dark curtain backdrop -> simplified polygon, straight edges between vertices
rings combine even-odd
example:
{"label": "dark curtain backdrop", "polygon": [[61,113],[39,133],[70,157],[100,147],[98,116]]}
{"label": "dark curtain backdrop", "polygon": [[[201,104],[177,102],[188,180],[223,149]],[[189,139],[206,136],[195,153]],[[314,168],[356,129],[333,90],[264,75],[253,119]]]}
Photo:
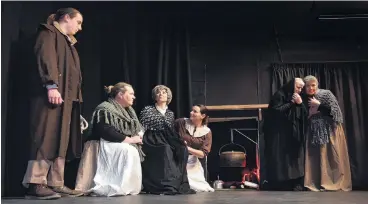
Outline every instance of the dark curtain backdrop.
{"label": "dark curtain backdrop", "polygon": [[298,64],[272,64],[272,92],[274,92],[289,80],[295,77],[304,77],[308,75],[314,75],[319,81],[319,87],[323,89],[328,89],[333,92],[337,99],[344,115],[344,126],[346,133],[349,152],[350,157],[353,185],[354,188],[366,188],[368,185],[368,165],[367,161],[368,155],[368,126],[364,123],[367,121],[368,109],[368,85],[366,82],[368,75],[368,63],[360,63],[320,63]]}
{"label": "dark curtain backdrop", "polygon": [[[138,2],[109,2],[108,4],[100,2],[10,2],[2,3],[2,112],[2,196],[24,196],[24,190],[21,184],[27,164],[30,139],[28,133],[28,111],[27,90],[32,87],[27,87],[27,73],[29,58],[38,24],[45,21],[49,14],[62,7],[74,7],[80,10],[84,18],[83,31],[76,36],[78,40],[76,46],[81,59],[81,67],[83,75],[83,89],[84,103],[82,107],[82,115],[89,121],[93,110],[100,102],[106,98],[102,87],[124,81],[132,84],[137,98],[134,107],[138,114],[144,106],[152,104],[151,89],[158,84],[163,84],[171,88],[173,95],[173,99],[169,107],[179,117],[188,116],[191,105],[191,95],[189,61],[189,45],[188,32],[185,19],[176,14],[175,8],[166,8],[152,2],[146,2],[142,4]],[[67,164],[65,175],[66,184],[73,188],[79,160],[74,160]]]}
{"label": "dark curtain backdrop", "polygon": [[[112,85],[117,82],[124,81],[132,84],[135,89],[137,99],[135,107],[138,112],[146,105],[153,103],[151,92],[155,85],[162,84],[167,86],[172,90],[173,96],[172,102],[169,106],[175,113],[177,117],[187,116],[189,114],[191,98],[191,85],[189,61],[189,41],[187,28],[183,19],[173,13],[160,13],[152,3],[152,8],[146,9],[151,5],[147,5],[143,8],[132,4],[123,10],[127,11],[123,18],[115,18],[122,12],[121,8],[110,10],[110,13],[103,17],[102,25],[109,23],[117,26],[109,26],[107,31],[102,34],[102,39],[106,39],[101,46],[101,79],[102,85]],[[144,12],[144,15],[136,15],[142,12]]]}

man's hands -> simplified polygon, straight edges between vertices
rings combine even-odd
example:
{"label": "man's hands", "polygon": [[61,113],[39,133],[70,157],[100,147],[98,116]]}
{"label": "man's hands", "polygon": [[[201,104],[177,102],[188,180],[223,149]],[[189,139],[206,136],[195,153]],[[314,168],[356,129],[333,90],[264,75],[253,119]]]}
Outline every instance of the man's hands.
{"label": "man's hands", "polygon": [[62,104],[63,100],[61,96],[61,95],[57,89],[48,89],[48,97],[49,103],[56,105],[58,105]]}

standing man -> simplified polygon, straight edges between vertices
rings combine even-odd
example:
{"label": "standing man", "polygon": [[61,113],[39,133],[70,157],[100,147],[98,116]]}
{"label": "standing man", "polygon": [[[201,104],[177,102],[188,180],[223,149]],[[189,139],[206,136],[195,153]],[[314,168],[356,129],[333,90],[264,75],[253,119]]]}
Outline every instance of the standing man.
{"label": "standing man", "polygon": [[305,123],[307,119],[307,110],[302,101],[300,94],[304,86],[304,81],[300,78],[295,78],[282,87],[273,95],[269,104],[267,113],[265,117],[264,129],[265,147],[265,153],[267,168],[267,179],[271,190],[303,190],[304,164],[304,141]]}
{"label": "standing man", "polygon": [[80,153],[82,145],[80,131],[80,103],[82,102],[81,87],[82,78],[81,74],[79,57],[74,45],[76,42],[74,35],[81,30],[83,18],[80,12],[73,8],[62,8],[50,16],[47,23],[39,26],[34,49],[36,68],[29,71],[31,80],[29,84],[30,88],[31,115],[30,122],[31,150],[27,168],[22,183],[28,190],[26,194],[26,198],[46,199],[55,199],[65,196],[73,197],[83,195],[64,186],[64,171],[66,156],[71,159]]}

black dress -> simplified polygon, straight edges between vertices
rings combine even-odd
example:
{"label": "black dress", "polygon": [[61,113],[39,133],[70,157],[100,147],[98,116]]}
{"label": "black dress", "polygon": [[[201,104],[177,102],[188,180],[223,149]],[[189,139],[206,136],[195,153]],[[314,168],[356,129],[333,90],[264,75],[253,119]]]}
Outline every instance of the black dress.
{"label": "black dress", "polygon": [[290,190],[298,186],[302,185],[302,182],[304,174],[304,154],[305,148],[304,144],[305,140],[305,132],[307,116],[307,110],[304,104],[296,104],[291,102],[294,91],[294,86],[295,80],[291,80],[286,84],[272,96],[267,112],[265,115],[264,125],[265,153],[267,168],[267,179],[270,185],[268,186],[274,190]]}
{"label": "black dress", "polygon": [[142,162],[143,190],[147,193],[156,194],[165,194],[169,195],[195,193],[194,191],[190,189],[187,174],[186,167],[188,156],[188,151],[186,146],[177,133],[173,130],[174,117],[174,113],[167,109],[164,115],[157,110],[155,106],[147,106],[141,111],[140,118],[141,123],[145,129],[145,132],[143,138],[143,151],[146,156],[144,162]]}

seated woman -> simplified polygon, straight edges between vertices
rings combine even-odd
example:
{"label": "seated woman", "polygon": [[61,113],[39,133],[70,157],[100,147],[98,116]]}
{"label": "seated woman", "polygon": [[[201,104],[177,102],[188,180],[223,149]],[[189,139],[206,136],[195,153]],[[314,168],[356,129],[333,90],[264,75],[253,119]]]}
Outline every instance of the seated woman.
{"label": "seated woman", "polygon": [[[142,142],[143,128],[140,123],[133,108],[131,106],[135,98],[133,89],[131,85],[122,82],[105,88],[109,96],[108,100],[97,106],[92,116],[91,129],[91,134],[89,138],[90,143],[86,144],[79,167],[76,188],[85,192],[98,196],[104,196],[135,195],[141,192],[142,182],[141,161],[145,158],[140,145]],[[92,160],[97,158],[97,162]],[[90,141],[98,141],[93,143]],[[99,145],[92,145],[97,143]]]}
{"label": "seated woman", "polygon": [[190,114],[190,119],[186,118],[177,119],[175,122],[175,128],[176,130],[184,140],[187,145],[188,150],[190,155],[189,154],[187,165],[187,171],[190,188],[198,192],[213,192],[214,190],[207,182],[204,175],[204,171],[202,166],[198,158],[203,158],[208,155],[211,149],[212,143],[212,132],[207,126],[208,117],[207,113],[207,109],[204,105],[198,104],[200,105],[194,105]]}
{"label": "seated woman", "polygon": [[196,192],[190,189],[187,177],[186,168],[188,153],[186,146],[177,133],[173,129],[174,117],[174,113],[166,106],[171,102],[172,96],[171,90],[167,87],[162,85],[157,85],[152,91],[152,99],[157,102],[153,105],[147,106],[141,111],[140,118],[141,123],[145,129],[145,133],[143,139],[143,150],[146,155],[144,162],[142,163],[143,183],[143,191],[154,194],[181,194],[194,193]]}
{"label": "seated woman", "polygon": [[320,89],[318,87],[318,81],[316,77],[310,75],[304,78],[306,85],[306,99],[302,101],[309,107],[309,119],[307,132],[305,164],[305,178],[304,183],[305,187],[312,191],[340,191],[352,191],[352,186],[349,155],[344,130],[342,126],[343,122],[343,115],[337,100],[336,98],[330,90]]}

